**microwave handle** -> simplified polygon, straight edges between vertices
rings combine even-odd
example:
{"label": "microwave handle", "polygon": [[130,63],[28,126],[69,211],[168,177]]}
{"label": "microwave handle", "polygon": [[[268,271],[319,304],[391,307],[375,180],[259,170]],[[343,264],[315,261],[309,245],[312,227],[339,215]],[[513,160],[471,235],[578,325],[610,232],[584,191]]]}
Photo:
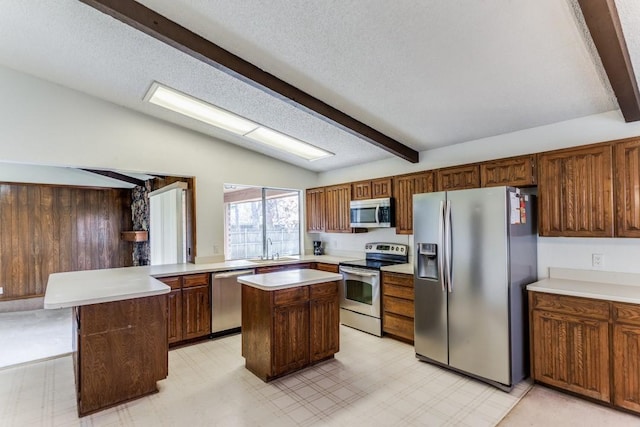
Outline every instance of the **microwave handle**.
{"label": "microwave handle", "polygon": [[376,213],[375,211],[376,224],[380,224],[380,205],[376,205]]}

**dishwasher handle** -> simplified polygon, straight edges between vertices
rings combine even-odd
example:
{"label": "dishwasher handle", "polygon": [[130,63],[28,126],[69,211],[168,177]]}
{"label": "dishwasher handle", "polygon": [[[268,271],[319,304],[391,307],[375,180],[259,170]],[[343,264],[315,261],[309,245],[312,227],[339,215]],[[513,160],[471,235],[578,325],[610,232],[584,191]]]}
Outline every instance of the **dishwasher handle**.
{"label": "dishwasher handle", "polygon": [[223,273],[219,273],[215,274],[212,275],[213,279],[222,279],[241,276],[244,275],[254,274],[254,270],[243,270],[239,271],[235,271]]}

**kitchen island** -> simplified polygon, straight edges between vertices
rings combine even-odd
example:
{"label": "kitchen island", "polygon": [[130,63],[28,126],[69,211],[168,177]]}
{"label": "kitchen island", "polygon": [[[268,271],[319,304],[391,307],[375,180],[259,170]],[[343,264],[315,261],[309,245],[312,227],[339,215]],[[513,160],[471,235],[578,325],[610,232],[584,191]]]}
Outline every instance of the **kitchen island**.
{"label": "kitchen island", "polygon": [[145,276],[134,279],[127,277],[119,280],[117,275],[99,274],[92,277],[90,271],[50,274],[45,297],[45,308],[73,308],[73,355],[78,414],[84,416],[124,402],[157,392],[156,382],[167,377],[168,371],[167,313],[167,297],[170,287],[151,277]]}
{"label": "kitchen island", "polygon": [[247,369],[266,382],[293,372],[327,359],[333,358],[335,353],[339,351],[339,306],[338,283],[342,278],[341,274],[308,269],[293,270],[239,277],[238,281],[242,284],[242,355],[245,359]]}

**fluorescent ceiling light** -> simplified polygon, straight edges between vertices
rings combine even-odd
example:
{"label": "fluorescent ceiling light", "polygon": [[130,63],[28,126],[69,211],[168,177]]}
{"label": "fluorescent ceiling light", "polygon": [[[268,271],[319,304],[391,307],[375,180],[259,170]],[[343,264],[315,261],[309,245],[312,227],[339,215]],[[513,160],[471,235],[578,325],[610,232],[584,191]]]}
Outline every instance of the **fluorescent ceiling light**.
{"label": "fluorescent ceiling light", "polygon": [[251,139],[279,150],[292,154],[310,161],[318,160],[326,157],[333,156],[334,154],[294,138],[264,127],[258,127],[258,128],[244,135]]}
{"label": "fluorescent ceiling light", "polygon": [[154,81],[143,100],[181,114],[240,135],[243,135],[257,128],[257,124],[227,111],[173,89],[166,87]]}
{"label": "fluorescent ceiling light", "polygon": [[163,85],[154,81],[143,99],[148,102],[214,126],[246,137],[275,149],[312,161],[328,157],[335,154],[260,125],[235,114]]}

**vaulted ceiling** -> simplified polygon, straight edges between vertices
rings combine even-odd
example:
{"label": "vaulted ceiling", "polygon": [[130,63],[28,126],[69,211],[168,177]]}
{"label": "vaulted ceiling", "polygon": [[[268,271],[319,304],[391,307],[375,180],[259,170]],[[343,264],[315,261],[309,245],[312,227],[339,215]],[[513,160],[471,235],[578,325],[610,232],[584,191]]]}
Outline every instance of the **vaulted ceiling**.
{"label": "vaulted ceiling", "polygon": [[[618,109],[618,103],[576,0],[494,0],[487,2],[456,0],[405,1],[363,0],[286,1],[139,0],[141,4],[175,22],[362,123],[418,152],[430,149]],[[2,0],[0,18],[0,64],[265,154],[311,170],[323,171],[391,157],[390,153],[285,101],[188,55],[76,0]],[[257,145],[248,140],[143,102],[144,95],[154,80],[335,153],[331,158],[310,162]],[[615,0],[634,69],[640,66],[640,1]]]}

